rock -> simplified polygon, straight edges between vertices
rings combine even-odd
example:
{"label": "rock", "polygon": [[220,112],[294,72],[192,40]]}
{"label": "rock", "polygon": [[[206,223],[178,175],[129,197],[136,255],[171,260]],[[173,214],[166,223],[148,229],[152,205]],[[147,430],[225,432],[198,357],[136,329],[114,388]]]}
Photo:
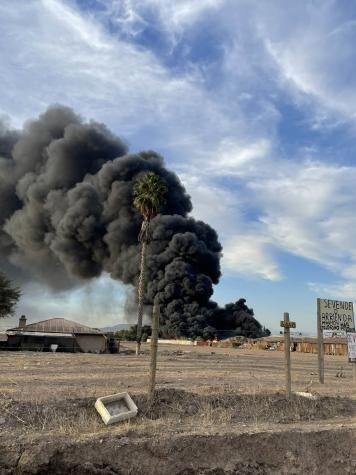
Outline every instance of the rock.
{"label": "rock", "polygon": [[187,406],[186,412],[188,415],[192,415],[196,414],[197,410],[195,406],[191,404]]}

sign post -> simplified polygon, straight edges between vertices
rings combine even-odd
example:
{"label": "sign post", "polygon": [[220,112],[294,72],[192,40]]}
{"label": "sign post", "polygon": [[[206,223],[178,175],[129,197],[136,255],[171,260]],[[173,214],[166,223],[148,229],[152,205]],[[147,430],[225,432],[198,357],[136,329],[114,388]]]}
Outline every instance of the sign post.
{"label": "sign post", "polygon": [[321,299],[317,298],[317,328],[318,350],[318,368],[319,382],[324,385],[324,352],[323,331],[321,319]]}
{"label": "sign post", "polygon": [[342,301],[317,298],[317,314],[318,348],[319,383],[324,384],[324,355],[323,332],[325,330],[342,333],[346,336],[347,332],[353,332],[355,328],[354,321],[353,303],[348,301]]}
{"label": "sign post", "polygon": [[280,326],[284,328],[284,339],[285,361],[285,365],[286,387],[286,394],[288,398],[291,394],[291,373],[290,350],[290,328],[296,328],[296,323],[289,320],[289,313],[284,313],[284,319],[280,322]]}

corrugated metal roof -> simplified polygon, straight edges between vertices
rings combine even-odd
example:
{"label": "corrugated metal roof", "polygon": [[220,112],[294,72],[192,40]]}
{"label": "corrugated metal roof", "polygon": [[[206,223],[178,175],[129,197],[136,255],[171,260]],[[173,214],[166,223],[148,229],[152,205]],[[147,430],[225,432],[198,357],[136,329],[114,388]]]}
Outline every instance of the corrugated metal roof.
{"label": "corrugated metal roof", "polygon": [[103,333],[96,329],[83,325],[79,323],[62,318],[54,318],[46,320],[40,322],[29,324],[22,328],[18,327],[13,328],[8,330],[11,331],[32,332],[51,333],[92,334],[97,334],[101,335]]}

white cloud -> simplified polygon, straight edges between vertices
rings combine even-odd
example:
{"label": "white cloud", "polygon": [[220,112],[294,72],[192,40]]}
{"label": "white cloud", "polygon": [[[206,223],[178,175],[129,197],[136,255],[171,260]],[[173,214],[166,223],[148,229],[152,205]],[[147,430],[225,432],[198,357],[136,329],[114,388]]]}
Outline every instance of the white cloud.
{"label": "white cloud", "polygon": [[[194,207],[192,214],[196,218],[207,222],[219,231],[219,238],[223,246],[222,273],[227,273],[231,276],[236,275],[243,278],[258,278],[275,281],[283,279],[275,254],[276,249],[271,243],[262,226],[250,221],[248,217],[248,208],[251,204],[240,187],[235,190],[229,190],[222,184],[216,183],[214,177],[211,173],[211,168],[207,168],[203,173],[184,173],[180,174],[184,185],[191,196]],[[221,167],[221,175],[228,174],[229,170]],[[218,167],[220,162],[216,161]]]}
{"label": "white cloud", "polygon": [[[39,1],[29,0],[26,4],[26,9],[20,9],[11,0],[5,0],[0,7],[0,23],[3,39],[0,45],[2,64],[0,78],[6,91],[1,100],[1,110],[15,118],[17,124],[41,111],[54,101],[74,107],[86,116],[102,120],[128,138],[142,134],[149,136],[152,141],[145,146],[152,147],[157,144],[157,132],[164,130],[166,147],[169,143],[200,143],[207,130],[214,130],[217,135],[230,126],[216,103],[188,77],[176,77],[163,67],[151,52],[109,35],[93,18],[83,16],[66,2],[58,0]],[[34,19],[29,23],[28,18]]]}
{"label": "white cloud", "polygon": [[354,45],[356,38],[355,21],[348,19],[350,13],[338,2],[331,1],[327,2],[318,1],[313,3],[307,2],[297,2],[289,8],[275,8],[281,4],[277,1],[269,14],[263,5],[254,12],[257,16],[261,35],[264,39],[267,50],[279,67],[283,78],[298,90],[315,99],[323,110],[315,111],[320,121],[323,116],[326,120],[334,114],[341,114],[352,120],[356,117],[356,102],[354,66],[356,58]]}
{"label": "white cloud", "polygon": [[[3,40],[0,45],[2,64],[0,76],[6,94],[2,96],[0,111],[12,116],[18,126],[26,119],[43,111],[50,103],[57,102],[72,106],[87,117],[101,120],[135,144],[142,140],[146,148],[157,148],[175,157],[187,154],[183,163],[211,155],[214,166],[219,159],[226,168],[234,172],[239,165],[252,160],[266,152],[267,142],[266,133],[278,119],[268,103],[261,105],[254,120],[245,120],[244,106],[249,91],[240,91],[238,101],[207,91],[193,68],[184,74],[175,75],[147,48],[145,49],[115,35],[110,35],[93,15],[84,15],[67,0],[27,1],[25,9],[20,9],[10,0],[4,0],[0,8],[0,23]],[[162,25],[171,21],[183,28],[195,21],[207,11],[216,10],[220,14],[219,3],[208,0],[196,2],[162,2],[151,0],[147,2],[134,1],[120,2],[106,2],[110,11],[125,9],[130,12],[129,17],[141,16],[145,5],[155,6],[162,17]],[[251,75],[247,74],[247,80],[251,81]]]}
{"label": "white cloud", "polygon": [[112,21],[116,22],[123,28],[125,32],[135,36],[147,23],[145,15],[149,9],[154,11],[154,19],[159,21],[161,29],[169,36],[172,43],[176,43],[176,36],[179,36],[187,26],[194,24],[206,11],[213,10],[218,10],[224,2],[224,0],[125,0],[101,0],[101,4],[104,9],[104,15],[109,16]]}
{"label": "white cloud", "polygon": [[[93,15],[82,13],[67,0],[28,0],[21,9],[11,0],[2,0],[0,8],[0,26],[2,31],[0,79],[3,91],[0,110],[21,122],[46,108],[49,103],[58,102],[70,105],[85,115],[103,121],[138,147],[157,148],[170,157],[170,164],[179,171],[193,199],[194,215],[211,223],[218,231],[225,246],[223,265],[228,271],[275,281],[283,277],[278,263],[278,251],[287,252],[319,263],[351,282],[356,262],[356,237],[355,198],[356,167],[322,163],[308,158],[308,151],[294,151],[287,159],[282,157],[283,142],[278,135],[278,126],[283,118],[276,105],[284,93],[293,103],[295,90],[319,103],[320,107],[308,108],[312,122],[321,124],[335,111],[352,118],[356,102],[354,78],[348,66],[354,64],[354,22],[338,23],[334,14],[335,2],[315,2],[314,8],[307,2],[290,2],[286,9],[283,2],[259,2],[198,0],[194,1],[152,0],[101,1],[108,8],[103,14],[116,22],[123,35],[111,35]],[[156,12],[160,27],[175,45],[183,33],[196,24],[210,11],[226,35],[219,80],[210,91],[194,72],[178,74],[162,64],[153,51],[130,42],[126,37],[138,35],[147,25],[147,7]],[[318,157],[317,147],[312,156]]]}
{"label": "white cloud", "polygon": [[[174,0],[144,0],[144,3],[155,5],[160,10],[163,21],[166,21],[170,19],[172,25],[180,26],[192,23],[204,12],[209,9],[215,10],[219,9],[224,2],[224,0],[182,0],[178,2]],[[143,0],[139,0],[140,4]]]}
{"label": "white cloud", "polygon": [[194,207],[192,214],[196,218],[205,221],[219,231],[219,238],[223,246],[222,272],[230,275],[237,275],[244,278],[260,278],[274,281],[282,279],[282,275],[275,257],[275,251],[267,236],[263,235],[263,230],[260,226],[250,222],[245,214],[249,205],[241,190],[229,190],[221,184],[217,184],[209,168],[203,173],[181,173],[180,176],[184,185],[191,196]]}
{"label": "white cloud", "polygon": [[226,220],[226,215],[234,216],[234,221],[240,219],[238,218],[240,211],[238,197],[233,193],[220,185],[217,184],[204,173],[187,173],[181,172],[179,176],[191,197],[194,206],[192,214],[196,219],[202,220],[208,223],[215,228],[224,230],[226,232],[231,228]]}
{"label": "white cloud", "polygon": [[334,299],[347,300],[356,300],[356,281],[351,281],[349,282],[341,282],[330,284],[317,283],[313,282],[309,283],[310,289],[321,298],[326,297]]}
{"label": "white cloud", "polygon": [[269,244],[268,239],[262,237],[255,234],[251,235],[244,234],[236,234],[229,240],[225,243],[223,261],[222,260],[223,269],[230,273],[238,274],[243,277],[257,277],[273,281],[277,281],[282,279],[282,275],[276,263],[273,258]]}
{"label": "white cloud", "polygon": [[340,260],[347,258],[355,260],[354,244],[356,240],[356,218],[350,211],[356,206],[356,198],[354,188],[356,177],[356,167],[341,167],[308,161],[303,163],[290,163],[279,166],[276,176],[254,178],[248,185],[259,204],[261,212],[261,221],[264,225],[268,234],[276,245],[294,254],[318,261],[325,266],[338,270]]}
{"label": "white cloud", "polygon": [[268,156],[271,151],[271,142],[267,139],[259,138],[256,142],[241,144],[230,138],[224,138],[221,142],[208,163],[208,172],[214,174],[223,176],[234,175],[241,176],[253,173],[260,164],[260,161],[268,157]]}
{"label": "white cloud", "polygon": [[[325,164],[307,159],[300,161],[295,160],[281,161],[269,157],[257,162],[258,166],[247,168],[239,178],[236,188],[226,189],[224,184],[215,185],[208,171],[200,174],[199,179],[186,174],[184,181],[193,198],[195,206],[194,213],[197,217],[205,219],[218,229],[224,246],[223,269],[249,276],[258,275],[264,279],[275,280],[283,278],[278,261],[278,250],[316,262],[325,268],[346,279],[356,278],[356,217],[353,211],[356,207],[356,167]],[[257,216],[254,220],[250,218],[251,211]]]}

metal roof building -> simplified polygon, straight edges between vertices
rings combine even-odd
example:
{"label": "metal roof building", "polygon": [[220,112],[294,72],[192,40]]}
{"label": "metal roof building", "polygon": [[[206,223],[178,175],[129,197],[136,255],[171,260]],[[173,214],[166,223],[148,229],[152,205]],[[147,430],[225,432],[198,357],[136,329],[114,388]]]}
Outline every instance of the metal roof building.
{"label": "metal roof building", "polygon": [[92,328],[76,322],[62,318],[54,318],[35,323],[27,324],[26,317],[22,316],[19,321],[19,326],[14,328],[7,330],[7,349],[12,350],[27,350],[50,351],[52,345],[57,345],[57,351],[68,352],[80,352],[103,353],[107,351],[107,340],[104,334],[100,330]]}

